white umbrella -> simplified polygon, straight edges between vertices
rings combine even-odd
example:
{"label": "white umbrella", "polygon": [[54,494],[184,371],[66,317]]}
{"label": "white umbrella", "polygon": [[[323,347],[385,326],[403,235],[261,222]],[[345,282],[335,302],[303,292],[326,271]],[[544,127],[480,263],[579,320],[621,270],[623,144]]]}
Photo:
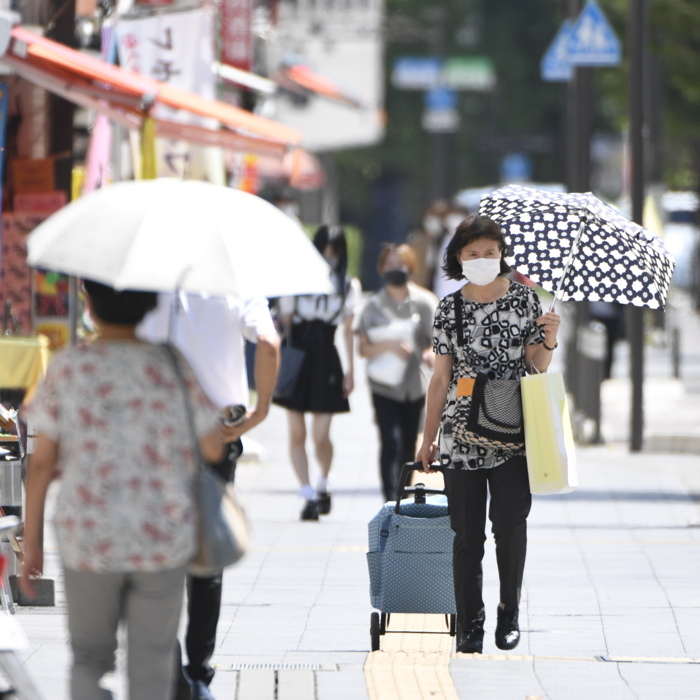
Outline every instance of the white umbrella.
{"label": "white umbrella", "polygon": [[269,297],[333,292],[328,266],[298,223],[261,198],[244,192],[203,182],[159,179],[113,184],[73,202],[40,224],[28,238],[28,261],[31,266],[95,280],[119,289],[158,291],[180,290],[215,295],[234,295],[245,298],[261,295]]}

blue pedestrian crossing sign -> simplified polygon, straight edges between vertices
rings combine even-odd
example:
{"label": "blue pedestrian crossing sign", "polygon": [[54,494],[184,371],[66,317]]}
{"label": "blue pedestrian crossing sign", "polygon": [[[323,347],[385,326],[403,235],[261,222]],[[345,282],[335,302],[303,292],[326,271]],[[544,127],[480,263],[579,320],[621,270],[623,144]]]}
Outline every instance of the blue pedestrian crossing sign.
{"label": "blue pedestrian crossing sign", "polygon": [[569,40],[574,23],[570,20],[565,20],[560,29],[548,48],[541,62],[541,76],[543,80],[551,82],[566,82],[572,79],[573,75],[573,68],[568,56],[569,44]]}
{"label": "blue pedestrian crossing sign", "polygon": [[619,40],[599,6],[594,0],[589,0],[580,14],[571,31],[568,46],[568,54],[569,62],[575,66],[597,67],[604,66],[616,66],[621,64],[621,48]]}

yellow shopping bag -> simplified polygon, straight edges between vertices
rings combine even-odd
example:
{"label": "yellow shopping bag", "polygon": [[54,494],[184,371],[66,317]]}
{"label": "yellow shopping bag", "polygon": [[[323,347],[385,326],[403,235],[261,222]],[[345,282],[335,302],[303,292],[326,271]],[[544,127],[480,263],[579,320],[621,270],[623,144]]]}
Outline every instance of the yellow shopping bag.
{"label": "yellow shopping bag", "polygon": [[570,492],[578,486],[578,477],[574,442],[563,379],[560,373],[551,374],[532,374],[521,378],[521,388],[526,452],[531,494],[557,494]]}

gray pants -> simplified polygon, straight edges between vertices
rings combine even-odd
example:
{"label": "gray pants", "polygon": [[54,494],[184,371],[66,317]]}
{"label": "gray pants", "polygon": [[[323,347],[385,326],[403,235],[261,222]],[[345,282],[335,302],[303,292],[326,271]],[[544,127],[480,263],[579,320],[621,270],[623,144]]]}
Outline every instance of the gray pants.
{"label": "gray pants", "polygon": [[68,607],[68,622],[73,658],[71,678],[71,700],[111,700],[113,694],[100,686],[100,679],[115,668],[115,654],[117,647],[117,632],[120,621],[125,622],[128,636],[127,667],[130,700],[168,700],[174,671],[173,664],[174,647],[182,605],[186,569],[184,565],[176,569],[147,573],[133,572],[106,574],[65,570],[66,595]]}

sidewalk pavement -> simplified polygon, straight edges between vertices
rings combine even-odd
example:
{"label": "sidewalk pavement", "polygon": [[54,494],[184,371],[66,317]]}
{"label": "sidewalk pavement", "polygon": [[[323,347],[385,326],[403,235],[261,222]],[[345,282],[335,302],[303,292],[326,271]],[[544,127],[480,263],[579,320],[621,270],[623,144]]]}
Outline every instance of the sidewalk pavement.
{"label": "sidewalk pavement", "polygon": [[[645,418],[644,449],[650,452],[692,453],[700,456],[700,315],[694,310],[690,297],[674,288],[669,298],[666,316],[666,333],[649,331],[645,357],[644,413]],[[629,379],[629,345],[621,342],[616,349],[612,379],[602,383],[602,434],[607,443],[629,443],[631,385]],[[679,356],[679,378],[674,377],[671,342],[674,328],[678,330],[680,343]]]}
{"label": "sidewalk pavement", "polygon": [[[366,524],[381,505],[377,463],[378,443],[361,361],[351,414],[334,418],[332,432],[335,448],[333,512],[318,523],[298,521],[301,505],[286,451],[287,434],[284,412],[276,407],[251,436],[263,449],[260,461],[242,461],[236,479],[252,525],[252,547],[241,562],[225,574],[223,607],[214,661],[219,669],[211,687],[217,699],[383,700],[390,698],[460,698],[464,700],[662,700],[700,697],[700,459],[697,455],[629,454],[623,443],[578,450],[581,487],[571,495],[535,498],[530,523],[529,550],[521,612],[522,642],[512,654],[499,653],[492,638],[498,596],[495,557],[490,539],[485,559],[486,638],[483,656],[454,655],[452,639],[446,634],[388,634],[382,638],[382,651],[370,653]],[[19,608],[18,617],[31,642],[21,658],[47,699],[65,699],[70,656],[65,620],[65,599],[52,530],[47,531],[46,572],[57,579],[56,608]],[[391,629],[442,629],[439,616],[393,616]],[[672,419],[678,430],[692,430],[683,411]],[[125,698],[120,677],[115,682],[118,698]],[[609,400],[604,407],[609,420],[613,406]]]}

